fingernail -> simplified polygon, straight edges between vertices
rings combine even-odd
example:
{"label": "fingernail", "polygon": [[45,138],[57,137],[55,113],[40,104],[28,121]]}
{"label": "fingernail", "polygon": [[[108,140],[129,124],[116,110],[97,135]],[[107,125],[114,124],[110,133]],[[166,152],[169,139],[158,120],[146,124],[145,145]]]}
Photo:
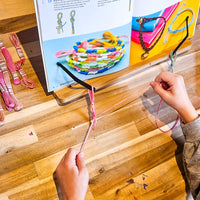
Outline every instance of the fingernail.
{"label": "fingernail", "polygon": [[155,84],[155,82],[153,81],[149,84],[152,86],[156,85]]}
{"label": "fingernail", "polygon": [[84,152],[80,152],[79,155],[79,157],[84,158]]}

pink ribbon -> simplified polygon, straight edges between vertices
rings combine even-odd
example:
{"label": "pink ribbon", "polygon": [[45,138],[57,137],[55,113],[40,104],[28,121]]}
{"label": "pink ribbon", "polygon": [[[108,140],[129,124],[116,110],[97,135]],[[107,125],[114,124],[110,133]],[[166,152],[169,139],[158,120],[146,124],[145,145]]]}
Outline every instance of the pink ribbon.
{"label": "pink ribbon", "polygon": [[3,54],[5,58],[8,68],[10,71],[12,75],[14,83],[15,84],[17,85],[20,84],[21,81],[20,80],[17,74],[16,69],[11,56],[8,50],[6,49],[1,40],[0,41],[0,47]]}
{"label": "pink ribbon", "polygon": [[12,110],[15,105],[15,104],[8,91],[5,83],[3,78],[3,74],[1,70],[0,73],[0,88],[5,104],[7,110],[10,111]]}

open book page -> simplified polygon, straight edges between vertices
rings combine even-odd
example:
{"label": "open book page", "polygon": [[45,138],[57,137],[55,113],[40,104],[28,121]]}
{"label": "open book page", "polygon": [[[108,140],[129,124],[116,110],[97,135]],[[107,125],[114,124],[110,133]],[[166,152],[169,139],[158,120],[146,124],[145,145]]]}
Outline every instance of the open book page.
{"label": "open book page", "polygon": [[153,14],[154,13],[158,12],[177,3],[181,1],[182,0],[147,0],[135,0],[133,3],[133,16],[136,17],[144,16]]}
{"label": "open book page", "polygon": [[40,38],[40,42],[43,56],[43,60],[48,89],[49,92],[70,84],[74,82],[61,68],[57,67],[56,63],[60,62],[77,77],[82,80],[85,80],[112,73],[124,69],[129,65],[130,45],[131,26],[133,1],[127,0],[44,0],[35,0],[36,13]]}

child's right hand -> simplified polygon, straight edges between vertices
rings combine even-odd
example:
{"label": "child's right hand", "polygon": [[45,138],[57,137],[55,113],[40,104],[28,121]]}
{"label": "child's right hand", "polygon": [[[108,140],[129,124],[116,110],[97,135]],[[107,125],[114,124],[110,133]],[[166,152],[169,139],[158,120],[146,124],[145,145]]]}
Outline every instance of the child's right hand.
{"label": "child's right hand", "polygon": [[58,183],[60,187],[63,198],[63,200],[84,200],[87,191],[88,185],[89,176],[88,171],[85,164],[84,156],[83,152],[79,152],[78,150],[70,148],[64,156],[60,162],[56,170],[56,176],[58,180]]}
{"label": "child's right hand", "polygon": [[[194,120],[198,117],[198,115],[189,98],[186,90],[183,77],[179,75],[166,71],[165,72],[161,72],[150,84],[154,90],[166,103],[172,107],[177,111],[184,122],[186,123],[190,122]],[[168,85],[168,89],[164,89],[163,85],[162,87],[162,82],[166,83]]]}

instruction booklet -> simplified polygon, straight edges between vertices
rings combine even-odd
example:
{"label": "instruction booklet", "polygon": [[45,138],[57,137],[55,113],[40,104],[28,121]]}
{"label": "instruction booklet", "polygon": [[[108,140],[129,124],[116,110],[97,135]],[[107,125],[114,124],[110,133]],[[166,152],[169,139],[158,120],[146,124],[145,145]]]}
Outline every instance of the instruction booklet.
{"label": "instruction booklet", "polygon": [[43,61],[48,91],[49,92],[56,90],[64,86],[74,83],[74,81],[55,63],[60,62],[75,76],[82,80],[86,80],[116,72],[125,68],[129,65],[130,51],[130,45],[132,18],[132,7],[133,1],[129,0],[35,0],[36,13]]}

